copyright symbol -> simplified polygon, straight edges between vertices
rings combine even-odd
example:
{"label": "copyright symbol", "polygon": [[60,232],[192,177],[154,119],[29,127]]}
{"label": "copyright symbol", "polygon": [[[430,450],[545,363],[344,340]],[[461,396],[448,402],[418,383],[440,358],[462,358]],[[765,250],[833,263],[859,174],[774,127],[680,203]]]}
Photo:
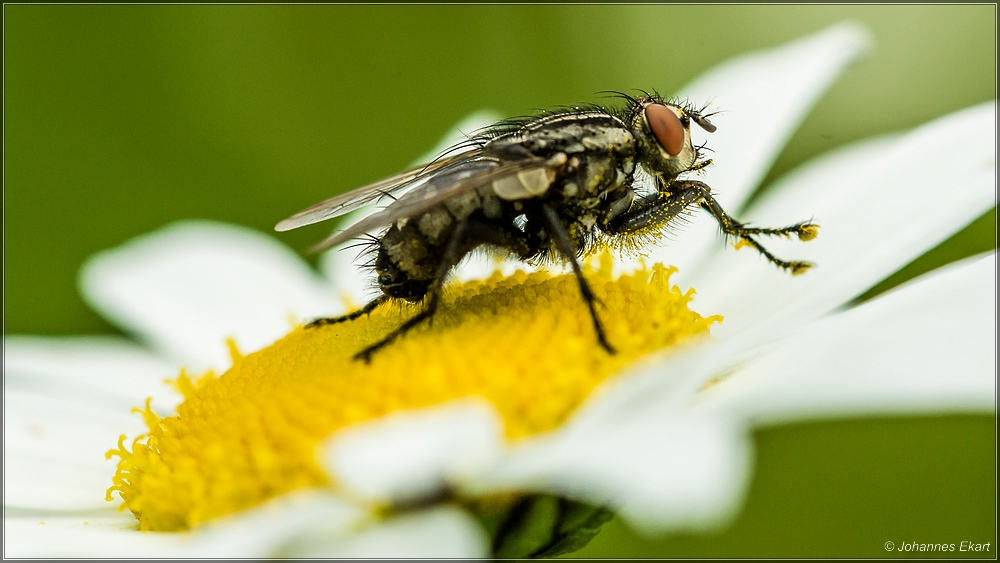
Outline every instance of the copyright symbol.
{"label": "copyright symbol", "polygon": [[885,542],[884,547],[886,551],[892,551],[894,548],[894,544],[892,541],[889,541]]}

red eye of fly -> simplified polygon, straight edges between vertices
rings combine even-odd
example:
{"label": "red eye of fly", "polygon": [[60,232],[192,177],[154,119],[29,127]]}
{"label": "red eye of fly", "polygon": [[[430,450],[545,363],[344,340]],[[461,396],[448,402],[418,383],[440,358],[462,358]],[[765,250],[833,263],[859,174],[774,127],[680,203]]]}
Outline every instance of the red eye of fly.
{"label": "red eye of fly", "polygon": [[645,117],[651,128],[654,135],[662,147],[672,156],[678,155],[683,148],[685,139],[684,128],[680,120],[674,112],[662,104],[649,104],[644,109]]}

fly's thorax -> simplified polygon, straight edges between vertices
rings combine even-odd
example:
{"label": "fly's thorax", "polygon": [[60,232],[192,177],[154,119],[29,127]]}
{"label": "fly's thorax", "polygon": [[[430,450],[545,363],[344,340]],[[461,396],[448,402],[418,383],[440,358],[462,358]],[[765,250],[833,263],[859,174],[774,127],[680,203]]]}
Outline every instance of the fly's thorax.
{"label": "fly's thorax", "polygon": [[623,214],[629,210],[635,197],[631,183],[626,183],[617,189],[607,193],[602,203],[599,224],[606,225],[615,218]]}
{"label": "fly's thorax", "polygon": [[634,151],[635,141],[628,127],[618,118],[607,112],[586,112],[558,114],[544,117],[526,125],[515,134],[497,139],[497,149],[502,150],[504,145],[518,145],[535,156],[548,157],[560,152],[570,155],[592,152],[629,153]]}
{"label": "fly's thorax", "polygon": [[619,190],[630,183],[635,167],[634,155],[609,152],[593,152],[575,155],[569,159],[557,187],[565,201],[579,207],[587,209],[599,206],[601,200],[606,199],[608,194]]}
{"label": "fly's thorax", "polygon": [[[493,140],[487,148],[487,152],[502,161],[512,159],[545,158],[547,166],[540,168],[530,168],[493,181],[489,190],[501,200],[513,201],[541,197],[566,201],[578,200],[574,204],[592,208],[603,194],[626,182],[634,171],[636,160],[636,140],[623,121],[610,113],[597,111],[547,115],[525,125],[519,131]],[[495,214],[497,205],[489,211]]]}
{"label": "fly's thorax", "polygon": [[[562,209],[560,215],[566,233],[578,255],[586,256],[593,252],[596,236],[598,219],[596,210],[583,211]],[[562,262],[565,258],[558,249],[558,245],[554,237],[549,236],[545,250],[541,256],[543,261]]]}

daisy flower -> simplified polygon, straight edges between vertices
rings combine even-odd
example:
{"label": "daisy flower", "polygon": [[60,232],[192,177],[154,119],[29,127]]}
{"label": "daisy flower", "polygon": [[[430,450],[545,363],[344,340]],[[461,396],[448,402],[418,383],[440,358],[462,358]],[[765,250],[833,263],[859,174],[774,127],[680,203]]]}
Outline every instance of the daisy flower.
{"label": "daisy flower", "polygon": [[[413,312],[403,306],[376,311],[366,320],[305,331],[301,320],[338,314],[367,300],[368,283],[343,251],[326,255],[319,276],[289,249],[268,236],[240,227],[204,222],[180,222],[93,257],[80,275],[83,295],[94,308],[136,338],[5,336],[4,549],[7,557],[538,556],[572,551],[585,544],[612,512],[642,532],[723,526],[739,509],[752,468],[751,428],[794,420],[890,412],[995,411],[995,255],[978,256],[938,269],[858,306],[853,299],[995,205],[995,102],[954,113],[905,133],[853,144],[817,159],[780,181],[740,216],[757,224],[782,224],[810,213],[823,228],[814,242],[776,241],[775,254],[807,258],[819,267],[793,279],[753,254],[723,247],[710,217],[694,214],[678,240],[655,246],[643,261],[614,264],[607,256],[591,262],[587,273],[603,303],[609,337],[621,353],[610,357],[598,347],[572,278],[554,271],[523,271],[517,265],[470,261],[457,272],[433,325],[407,335],[363,365],[349,356]],[[791,133],[823,91],[869,43],[865,30],[845,23],[781,47],[732,59],[693,82],[680,95],[725,109],[710,140],[717,162],[704,176],[727,209],[742,207]]]}

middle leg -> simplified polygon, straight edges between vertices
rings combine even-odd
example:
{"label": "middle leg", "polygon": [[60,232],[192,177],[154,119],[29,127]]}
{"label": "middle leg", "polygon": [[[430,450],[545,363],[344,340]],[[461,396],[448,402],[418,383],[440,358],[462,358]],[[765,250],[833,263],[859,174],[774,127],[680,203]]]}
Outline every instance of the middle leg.
{"label": "middle leg", "polygon": [[608,341],[595,309],[595,303],[597,299],[593,294],[583,274],[576,257],[576,250],[557,212],[547,205],[543,206],[544,215],[548,229],[555,240],[558,251],[569,260],[579,284],[581,294],[589,310],[598,340],[602,347],[610,354],[616,354],[615,350]]}

